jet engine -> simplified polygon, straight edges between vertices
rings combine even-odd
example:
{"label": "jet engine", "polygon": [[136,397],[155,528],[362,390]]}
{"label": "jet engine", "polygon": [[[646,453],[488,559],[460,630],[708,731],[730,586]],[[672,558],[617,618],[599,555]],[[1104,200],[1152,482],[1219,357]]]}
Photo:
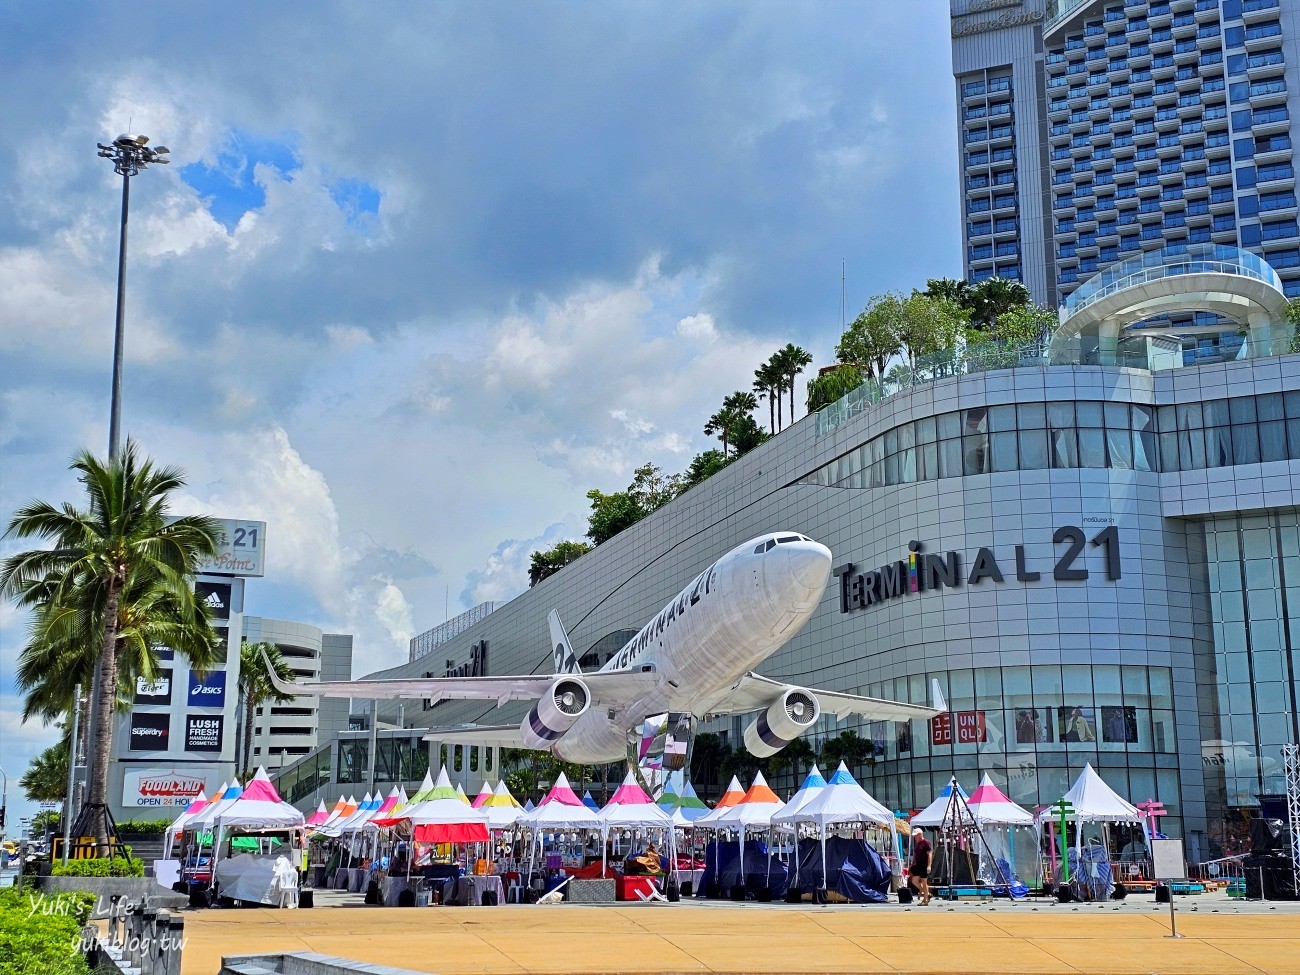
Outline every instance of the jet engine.
{"label": "jet engine", "polygon": [[810,728],[820,715],[820,707],[816,696],[808,690],[797,687],[789,687],[748,726],[744,733],[745,747],[756,757],[763,758],[773,755]]}
{"label": "jet engine", "polygon": [[563,676],[554,681],[544,696],[538,700],[521,724],[521,735],[525,747],[547,751],[590,707],[591,697],[588,687],[583,681],[575,677]]}

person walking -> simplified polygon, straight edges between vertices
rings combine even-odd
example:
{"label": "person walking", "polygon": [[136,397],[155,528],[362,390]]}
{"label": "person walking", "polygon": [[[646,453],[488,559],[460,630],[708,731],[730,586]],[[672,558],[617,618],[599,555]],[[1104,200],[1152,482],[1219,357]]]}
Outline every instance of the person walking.
{"label": "person walking", "polygon": [[920,897],[920,906],[928,905],[931,897],[929,885],[932,845],[925,837],[922,829],[918,827],[913,831],[912,840],[912,858],[909,868],[909,875],[917,889]]}

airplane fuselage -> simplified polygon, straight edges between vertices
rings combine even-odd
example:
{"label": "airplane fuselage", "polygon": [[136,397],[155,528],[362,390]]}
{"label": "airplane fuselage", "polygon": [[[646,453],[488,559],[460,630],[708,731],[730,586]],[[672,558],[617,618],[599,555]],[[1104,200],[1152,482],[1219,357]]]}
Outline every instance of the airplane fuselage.
{"label": "airplane fuselage", "polygon": [[552,752],[563,760],[587,764],[616,762],[626,755],[629,732],[649,715],[680,711],[704,718],[741,678],[785,644],[807,623],[822,599],[831,568],[831,552],[824,546],[797,533],[779,532],[757,537],[730,551],[693,580],[600,668],[603,672],[652,669],[659,678],[651,690],[617,710],[592,707],[552,745]]}

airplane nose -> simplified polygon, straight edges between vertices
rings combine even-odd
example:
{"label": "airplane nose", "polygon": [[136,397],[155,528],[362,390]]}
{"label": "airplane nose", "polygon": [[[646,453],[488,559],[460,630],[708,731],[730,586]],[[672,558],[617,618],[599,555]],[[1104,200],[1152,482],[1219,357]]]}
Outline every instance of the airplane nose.
{"label": "airplane nose", "polygon": [[831,552],[824,546],[815,542],[790,543],[786,556],[790,573],[803,589],[820,593],[825,590],[831,567]]}

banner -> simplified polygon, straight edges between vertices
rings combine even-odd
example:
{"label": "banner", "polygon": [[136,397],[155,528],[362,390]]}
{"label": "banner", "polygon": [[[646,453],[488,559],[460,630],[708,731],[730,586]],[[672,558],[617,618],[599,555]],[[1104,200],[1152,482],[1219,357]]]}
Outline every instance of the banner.
{"label": "banner", "polygon": [[210,673],[205,677],[201,677],[197,672],[191,672],[189,681],[188,702],[189,707],[224,708],[227,672],[218,670]]}
{"label": "banner", "polygon": [[220,752],[222,748],[222,741],[224,717],[219,715],[186,715],[185,750],[191,752]]}
{"label": "banner", "polygon": [[167,751],[169,740],[170,715],[165,713],[136,712],[132,715],[129,736],[129,751]]}

